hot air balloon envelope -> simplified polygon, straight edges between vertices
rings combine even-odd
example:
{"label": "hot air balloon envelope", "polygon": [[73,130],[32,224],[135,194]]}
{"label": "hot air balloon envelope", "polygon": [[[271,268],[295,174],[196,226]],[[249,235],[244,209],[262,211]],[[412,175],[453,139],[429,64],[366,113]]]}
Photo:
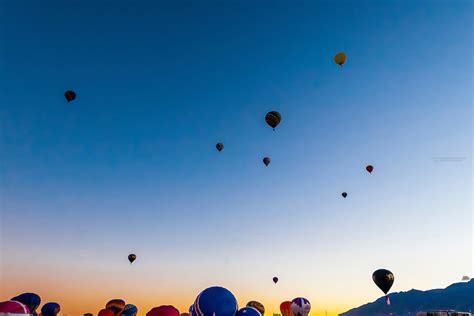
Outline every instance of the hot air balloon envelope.
{"label": "hot air balloon envelope", "polygon": [[120,315],[124,309],[125,305],[125,301],[121,299],[112,299],[114,300],[110,300],[106,305],[106,309],[112,310],[115,315]]}
{"label": "hot air balloon envelope", "polygon": [[76,93],[73,91],[69,90],[65,92],[64,95],[68,103],[69,102],[70,102],[76,99]]}
{"label": "hot air balloon envelope", "polygon": [[135,305],[131,304],[126,304],[122,313],[122,315],[129,316],[134,316],[138,313],[138,309]]}
{"label": "hot air balloon envelope", "polygon": [[134,254],[130,254],[128,257],[129,262],[132,263],[136,260],[137,256]]}
{"label": "hot air balloon envelope", "polygon": [[283,316],[293,316],[293,311],[292,313],[291,306],[292,302],[290,301],[285,301],[280,304],[280,310]]}
{"label": "hot air balloon envelope", "polygon": [[237,301],[234,295],[228,290],[222,287],[215,286],[206,289],[199,294],[196,299],[194,305],[195,311],[198,316],[234,316],[237,310],[238,310]]}
{"label": "hot air balloon envelope", "polygon": [[265,308],[263,304],[257,301],[250,301],[245,305],[248,307],[252,307],[256,309],[260,312],[261,315],[264,315],[265,313]]}
{"label": "hot air balloon envelope", "polygon": [[297,316],[307,316],[309,313],[311,309],[311,305],[309,301],[305,298],[301,297],[299,297],[292,300],[291,309],[294,315]]}
{"label": "hot air balloon envelope", "polygon": [[261,314],[257,309],[253,307],[248,306],[239,310],[236,314],[236,316],[261,316]]}
{"label": "hot air balloon envelope", "polygon": [[174,307],[175,306],[168,305],[164,305],[162,306],[156,307],[149,311],[146,315],[147,316],[180,316],[179,310]]}
{"label": "hot air balloon envelope", "polygon": [[346,62],[347,58],[346,54],[343,52],[339,52],[339,53],[335,55],[334,59],[335,63],[341,66]]}
{"label": "hot air balloon envelope", "polygon": [[370,165],[366,166],[366,168],[367,172],[372,173],[372,172],[374,169],[375,168],[371,165]]}
{"label": "hot air balloon envelope", "polygon": [[373,273],[372,278],[374,282],[384,293],[385,294],[387,294],[391,288],[394,282],[394,277],[393,273],[388,270],[384,269],[379,269]]}
{"label": "hot air balloon envelope", "polygon": [[24,293],[22,294],[17,296],[11,299],[11,300],[20,302],[27,306],[29,310],[32,315],[34,313],[41,303],[41,299],[37,294],[33,293]]}
{"label": "hot air balloon envelope", "polygon": [[274,129],[280,124],[282,118],[280,113],[276,111],[270,111],[272,112],[268,112],[265,117],[265,120],[268,125]]}
{"label": "hot air balloon envelope", "polygon": [[20,302],[12,300],[8,301],[0,302],[0,313],[11,314],[30,314],[30,311],[26,305]]}

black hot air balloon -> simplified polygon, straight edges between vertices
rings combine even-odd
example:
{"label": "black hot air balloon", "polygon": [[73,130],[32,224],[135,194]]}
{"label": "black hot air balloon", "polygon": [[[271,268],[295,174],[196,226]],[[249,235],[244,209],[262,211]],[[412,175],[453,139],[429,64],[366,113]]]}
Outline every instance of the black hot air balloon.
{"label": "black hot air balloon", "polygon": [[265,117],[265,120],[268,125],[273,128],[273,130],[280,124],[281,120],[281,115],[279,112],[275,111],[270,111],[272,112],[268,112]]}
{"label": "black hot air balloon", "polygon": [[373,273],[372,278],[374,282],[383,292],[386,296],[388,306],[389,304],[390,306],[390,301],[388,296],[387,294],[390,290],[394,282],[394,277],[393,273],[388,270],[384,269],[379,269]]}
{"label": "black hot air balloon", "polygon": [[134,254],[129,254],[128,257],[128,259],[131,265],[136,259],[138,257]]}
{"label": "black hot air balloon", "polygon": [[263,157],[263,163],[266,165],[264,166],[268,166],[269,165],[271,160],[270,159],[269,157],[265,157],[264,159]]}
{"label": "black hot air balloon", "polygon": [[346,198],[348,194],[346,192],[342,192],[341,196],[342,194],[342,197]]}
{"label": "black hot air balloon", "polygon": [[278,281],[279,280],[278,277],[273,277],[273,282],[276,284]]}
{"label": "black hot air balloon", "polygon": [[216,144],[216,148],[220,153],[224,148],[224,144],[220,143],[218,143]]}
{"label": "black hot air balloon", "polygon": [[367,172],[372,173],[372,172],[374,169],[375,168],[371,165],[367,165],[366,168]]}
{"label": "black hot air balloon", "polygon": [[68,103],[76,99],[76,93],[73,91],[69,90],[65,92],[64,95]]}

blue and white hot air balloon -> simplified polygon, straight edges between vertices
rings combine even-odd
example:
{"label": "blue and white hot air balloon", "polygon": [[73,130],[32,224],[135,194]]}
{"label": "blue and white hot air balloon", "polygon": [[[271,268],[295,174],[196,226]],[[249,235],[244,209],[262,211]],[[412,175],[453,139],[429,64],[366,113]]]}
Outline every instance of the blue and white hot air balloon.
{"label": "blue and white hot air balloon", "polygon": [[194,306],[196,316],[235,316],[238,309],[237,301],[234,295],[228,290],[222,287],[216,286],[205,289],[201,292],[197,297],[195,301]]}

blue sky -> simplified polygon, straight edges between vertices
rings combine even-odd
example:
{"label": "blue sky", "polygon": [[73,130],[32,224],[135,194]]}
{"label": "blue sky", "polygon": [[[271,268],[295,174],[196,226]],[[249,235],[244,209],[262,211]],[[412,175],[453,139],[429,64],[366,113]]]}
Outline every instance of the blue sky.
{"label": "blue sky", "polygon": [[[177,294],[165,302],[187,307],[201,288],[218,283],[228,286],[244,299],[258,296],[274,309],[287,296],[303,295],[316,302],[315,313],[328,309],[336,313],[380,296],[369,277],[377,267],[391,268],[398,278],[394,290],[445,286],[472,272],[472,4],[467,1],[277,2],[212,1],[196,2],[59,1],[2,3],[1,91],[2,233],[2,276],[26,280],[3,289],[7,296],[32,286],[35,273],[72,293],[84,292],[80,278],[94,276],[106,283],[117,273],[144,286],[135,288],[104,288],[103,298],[116,293],[152,305],[145,292]],[[282,112],[283,121],[274,133],[264,123],[264,114],[272,109]],[[136,252],[139,258],[133,277],[121,270],[128,252]],[[349,58],[342,70],[333,61],[333,55],[344,50]],[[62,94],[69,88],[77,92],[77,100],[67,105]],[[54,298],[61,291],[34,284],[34,288]],[[433,262],[428,270],[423,261],[440,255],[457,260]],[[460,162],[434,162],[431,157],[464,157]],[[274,274],[280,276],[282,287],[275,292],[270,281]],[[80,313],[68,297],[63,297],[68,313]],[[213,147],[219,140],[227,146],[220,155]],[[21,273],[33,264],[37,269],[30,277]],[[270,155],[272,164],[266,169],[260,159]],[[63,269],[74,271],[77,277],[56,274]],[[376,169],[370,176],[363,167],[370,162]],[[339,196],[343,190],[350,195],[344,200]]]}

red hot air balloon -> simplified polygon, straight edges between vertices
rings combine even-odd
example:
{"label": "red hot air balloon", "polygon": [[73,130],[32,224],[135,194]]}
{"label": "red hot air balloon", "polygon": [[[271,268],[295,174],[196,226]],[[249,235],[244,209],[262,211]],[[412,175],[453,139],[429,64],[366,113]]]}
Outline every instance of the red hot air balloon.
{"label": "red hot air balloon", "polygon": [[280,304],[280,309],[282,316],[294,316],[292,311],[291,306],[292,302],[290,301],[285,301]]}
{"label": "red hot air balloon", "polygon": [[98,316],[113,316],[115,315],[113,311],[109,309],[101,309],[103,310],[99,311]]}
{"label": "red hot air balloon", "polygon": [[150,310],[146,315],[147,316],[180,316],[180,314],[178,310],[173,306],[169,305],[165,305],[157,307],[156,307]]}
{"label": "red hot air balloon", "polygon": [[372,172],[374,169],[375,168],[371,165],[367,165],[366,168],[367,172],[372,173]]}
{"label": "red hot air balloon", "polygon": [[11,314],[30,314],[30,311],[26,305],[17,301],[9,300],[11,301],[8,301],[0,302],[0,313]]}

